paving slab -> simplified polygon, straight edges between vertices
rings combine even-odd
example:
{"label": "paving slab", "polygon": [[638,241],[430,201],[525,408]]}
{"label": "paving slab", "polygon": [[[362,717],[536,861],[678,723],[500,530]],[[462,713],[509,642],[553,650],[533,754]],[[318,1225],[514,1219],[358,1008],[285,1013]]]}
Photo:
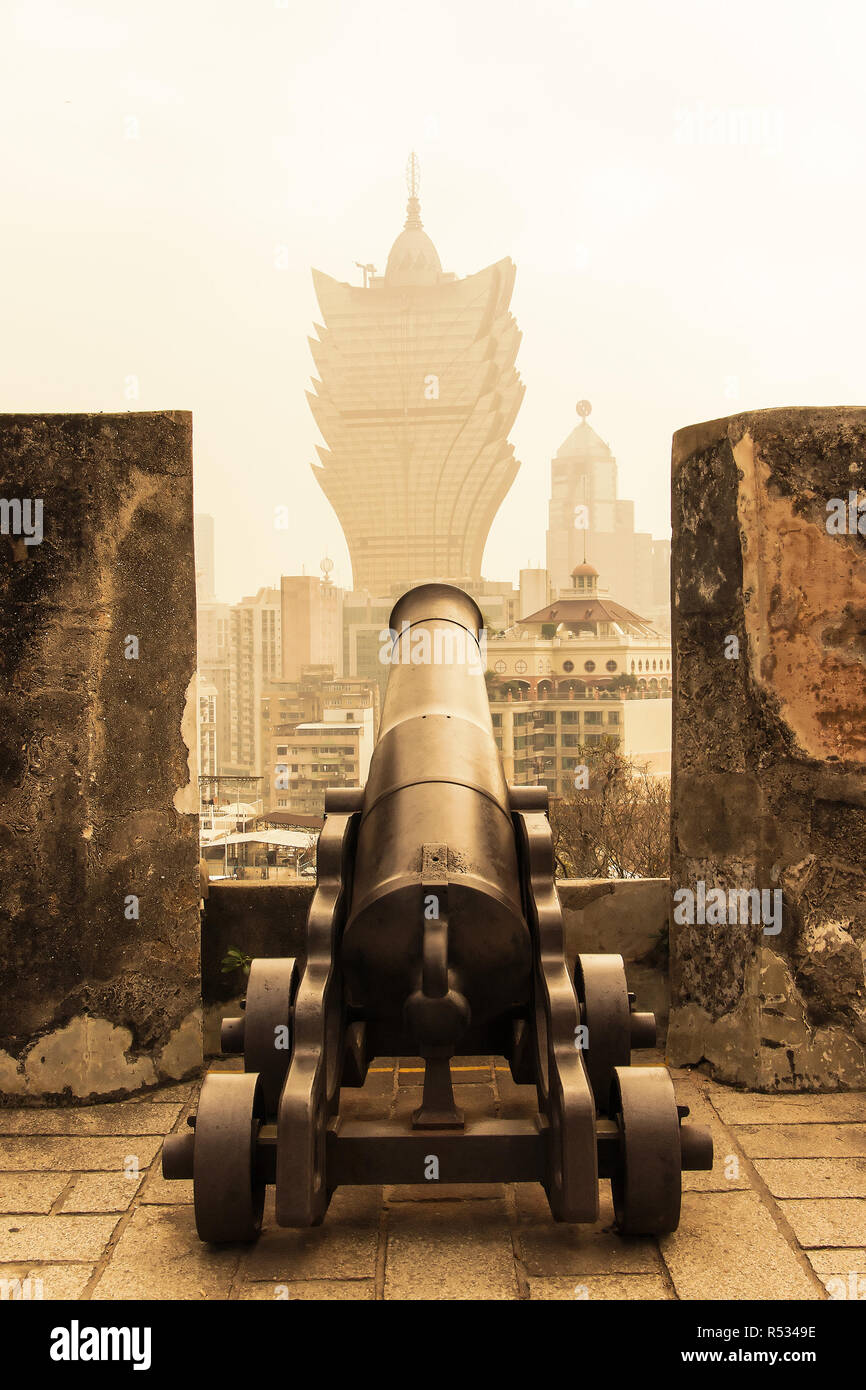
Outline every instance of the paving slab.
{"label": "paving slab", "polygon": [[495,1066],[494,1058],[476,1056],[460,1056],[453,1059],[450,1068],[454,1084],[463,1081],[469,1083],[486,1084],[493,1080]]}
{"label": "paving slab", "polygon": [[[493,1118],[496,1114],[494,1093],[491,1085],[460,1084],[454,1087],[455,1104],[464,1112],[466,1119],[472,1119],[488,1117]],[[423,1086],[403,1086],[399,1089],[393,1109],[394,1116],[398,1118],[406,1118],[421,1105],[423,1094]],[[434,1146],[430,1152],[436,1152]]]}
{"label": "paving slab", "polygon": [[167,1180],[162,1176],[161,1163],[158,1159],[145,1175],[138,1199],[141,1204],[174,1205],[192,1205],[194,1198],[192,1180]]}
{"label": "paving slab", "polygon": [[866,1092],[851,1092],[820,1095],[768,1095],[734,1091],[716,1083],[708,1087],[708,1097],[723,1121],[729,1124],[769,1124],[866,1122]]}
{"label": "paving slab", "polygon": [[391,1095],[368,1094],[365,1090],[347,1090],[342,1093],[340,1105],[340,1117],[365,1120],[387,1119],[390,1113]]}
{"label": "paving slab", "polygon": [[50,1136],[0,1138],[0,1171],[67,1171],[122,1170],[129,1157],[136,1159],[140,1170],[148,1166],[162,1145],[159,1138],[138,1135],[125,1138],[90,1138]]}
{"label": "paving slab", "polygon": [[529,1296],[532,1301],[546,1300],[571,1301],[627,1300],[642,1301],[674,1300],[675,1294],[662,1275],[638,1274],[591,1275],[578,1281],[573,1278],[548,1278],[530,1277],[529,1282]]}
{"label": "paving slab", "polygon": [[172,1103],[154,1102],[148,1103],[136,1102],[132,1103],[113,1103],[89,1107],[58,1109],[0,1109],[0,1135],[78,1135],[82,1136],[145,1135],[163,1135],[169,1132],[181,1113],[182,1105],[178,1102]]}
{"label": "paving slab", "polygon": [[754,1167],[775,1198],[866,1198],[866,1159],[810,1159],[754,1159]]}
{"label": "paving slab", "polygon": [[4,1174],[0,1186],[0,1213],[10,1213],[48,1214],[70,1180],[70,1173],[23,1172]]}
{"label": "paving slab", "polygon": [[443,1203],[400,1203],[389,1211],[385,1288],[385,1300],[429,1299],[434,1292],[437,1300],[517,1300],[518,1288],[505,1202],[487,1200]]}
{"label": "paving slab", "polygon": [[337,1301],[372,1301],[375,1297],[375,1284],[373,1280],[354,1280],[322,1279],[275,1283],[242,1283],[236,1291],[236,1297],[241,1300],[274,1301],[288,1300]]}
{"label": "paving slab", "polygon": [[[192,1210],[187,1207],[170,1208],[140,1205],[134,1212],[111,1253],[111,1257],[91,1296],[97,1300],[121,1300],[144,1299],[171,1300],[223,1299],[228,1297],[240,1256],[241,1246],[214,1246],[203,1244],[196,1234]],[[52,1220],[102,1220],[95,1217],[56,1217]]]}
{"label": "paving slab", "polygon": [[686,1080],[674,1078],[674,1088],[677,1104],[689,1106],[689,1120],[701,1123],[710,1123],[717,1119],[716,1113],[710,1102],[701,1089],[690,1079]]}
{"label": "paving slab", "polygon": [[102,1254],[118,1221],[117,1215],[23,1215],[15,1217],[4,1217],[0,1222],[0,1260],[10,1262],[23,1261],[50,1261],[95,1262]]}
{"label": "paving slab", "polygon": [[[74,1263],[58,1264],[21,1262],[17,1263],[0,1264],[0,1301],[7,1299],[16,1300],[29,1292],[30,1298],[47,1301],[80,1299],[93,1272],[94,1265]],[[20,1287],[28,1278],[31,1282],[29,1291]],[[19,1288],[14,1286],[19,1280]]]}
{"label": "paving slab", "polygon": [[363,1088],[341,1088],[341,1107],[347,1098],[362,1095],[366,1097],[381,1096],[391,1098],[394,1088],[394,1066],[386,1067],[377,1064],[374,1068],[368,1069]]}
{"label": "paving slab", "polygon": [[746,1161],[737,1144],[732,1141],[732,1133],[714,1117],[708,1119],[704,1113],[697,1117],[693,1115],[697,1123],[708,1125],[713,1139],[713,1167],[711,1171],[683,1171],[682,1176],[682,1191],[728,1191],[749,1189],[753,1184],[746,1170]]}
{"label": "paving slab", "polygon": [[376,1187],[344,1187],[335,1192],[322,1226],[301,1229],[283,1228],[276,1225],[273,1213],[273,1189],[269,1189],[262,1235],[254,1246],[245,1248],[241,1258],[239,1276],[241,1282],[293,1282],[324,1278],[347,1279],[372,1278],[375,1273],[379,1233],[379,1217],[382,1204],[381,1189]]}
{"label": "paving slab", "polygon": [[400,1059],[398,1074],[398,1087],[409,1086],[419,1086],[423,1085],[424,1069],[423,1059],[406,1057]]}
{"label": "paving slab", "polygon": [[842,1271],[853,1271],[866,1274],[866,1248],[849,1247],[851,1248],[832,1248],[807,1250],[807,1257],[815,1270],[821,1273],[834,1273]]}
{"label": "paving slab", "polygon": [[143,1093],[140,1097],[140,1103],[175,1103],[186,1104],[195,1090],[196,1093],[200,1086],[200,1081],[196,1080],[180,1084],[157,1088],[152,1091]]}
{"label": "paving slab", "polygon": [[659,1239],[663,1259],[679,1299],[738,1300],[776,1300],[817,1299],[823,1297],[817,1281],[810,1278],[755,1192],[685,1193],[679,1230]]}
{"label": "paving slab", "polygon": [[800,1245],[804,1247],[863,1247],[866,1243],[866,1199],[825,1199],[821,1200],[784,1200],[779,1203],[782,1212],[790,1224]]}
{"label": "paving slab", "polygon": [[517,1237],[523,1261],[529,1276],[570,1276],[576,1282],[583,1282],[583,1276],[618,1274],[661,1273],[662,1267],[655,1240],[643,1237],[623,1237],[613,1230],[614,1214],[608,1183],[601,1185],[599,1220],[593,1224],[574,1224],[554,1222],[543,1189],[537,1184],[519,1184],[517,1202],[518,1216]]}
{"label": "paving slab", "polygon": [[838,1124],[816,1123],[737,1125],[732,1131],[737,1142],[749,1158],[823,1158],[866,1157],[866,1125],[846,1123]]}
{"label": "paving slab", "polygon": [[70,1191],[65,1194],[58,1210],[69,1213],[123,1212],[130,1206],[143,1180],[143,1174],[130,1178],[123,1173],[94,1172],[77,1175]]}
{"label": "paving slab", "polygon": [[534,1086],[519,1085],[514,1082],[508,1069],[497,1069],[495,1075],[495,1085],[499,1100],[498,1113],[502,1118],[515,1118],[535,1114],[537,1110],[537,1094]]}
{"label": "paving slab", "polygon": [[842,1272],[838,1273],[824,1273],[819,1276],[831,1300],[836,1301],[866,1301],[866,1276],[855,1272]]}
{"label": "paving slab", "polygon": [[388,1204],[404,1202],[471,1200],[504,1200],[506,1193],[505,1184],[460,1184],[431,1181],[427,1183],[386,1186],[383,1190],[384,1201]]}

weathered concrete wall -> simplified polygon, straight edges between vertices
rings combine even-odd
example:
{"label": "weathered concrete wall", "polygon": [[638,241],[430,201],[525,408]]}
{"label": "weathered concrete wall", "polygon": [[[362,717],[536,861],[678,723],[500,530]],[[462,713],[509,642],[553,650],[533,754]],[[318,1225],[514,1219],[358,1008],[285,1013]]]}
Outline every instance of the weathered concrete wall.
{"label": "weathered concrete wall", "polygon": [[0,902],[0,1094],[16,1098],[81,1100],[123,1093],[188,1073],[201,1062],[201,1034],[194,698],[195,615],[190,414],[0,416],[0,499],[41,499],[43,538],[29,545],[8,506],[0,546]]}
{"label": "weathered concrete wall", "polygon": [[[689,903],[678,897],[671,921],[672,1007],[668,1051],[673,1063],[707,1061],[717,1077],[767,1091],[866,1086],[866,620],[866,519],[857,531],[856,498],[866,505],[866,409],[760,410],[679,430],[673,441],[673,632],[676,680],[672,800],[672,883],[675,889],[767,889],[761,921],[728,902],[725,922],[685,921]],[[836,534],[833,498],[845,504],[846,530]],[[773,915],[781,892],[781,931]]]}
{"label": "weathered concrete wall", "polygon": [[670,901],[670,884],[668,879],[559,880],[557,886],[563,906],[567,956],[570,961],[579,953],[617,953],[623,956],[629,988],[636,994],[636,1009],[655,1012],[659,1045],[663,1044],[667,1032],[670,998],[668,979],[668,917]]}
{"label": "weathered concrete wall", "polygon": [[[656,1011],[660,1035],[664,1035],[668,1010],[667,969],[667,920],[670,892],[668,879],[650,880],[569,880],[556,882],[563,907],[567,957],[572,958],[580,952],[618,952],[624,956],[629,987],[636,992],[638,1008]],[[221,961],[231,946],[251,956],[303,956],[307,913],[314,889],[313,883],[250,882],[212,882],[209,886],[202,937],[202,990],[205,1008],[205,1050],[211,1053],[219,1052],[219,1022],[223,1016],[235,1013],[244,984],[239,972],[221,973]]]}

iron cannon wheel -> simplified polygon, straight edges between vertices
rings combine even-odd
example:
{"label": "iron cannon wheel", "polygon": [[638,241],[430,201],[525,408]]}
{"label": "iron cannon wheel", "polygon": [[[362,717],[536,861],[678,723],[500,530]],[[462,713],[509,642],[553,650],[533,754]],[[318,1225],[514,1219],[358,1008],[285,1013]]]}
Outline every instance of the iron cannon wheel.
{"label": "iron cannon wheel", "polygon": [[265,1109],[268,1116],[276,1115],[280,1094],[291,1058],[292,1010],[297,975],[295,958],[256,958],[251,963],[247,990],[244,1032],[244,1070],[248,1073],[257,1073],[260,1078]]}
{"label": "iron cannon wheel", "polygon": [[259,1128],[266,1118],[259,1076],[253,1073],[211,1073],[206,1075],[201,1091],[195,1126],[193,1161],[194,1208],[197,1231],[201,1240],[217,1243],[254,1240],[260,1231],[266,1185],[256,1176],[255,1151]]}
{"label": "iron cannon wheel", "polygon": [[607,1114],[614,1070],[616,1066],[628,1067],[631,1055],[631,1029],[629,996],[623,959],[619,954],[578,954],[575,965],[575,988],[581,1010],[581,1019],[587,1030],[587,1046],[583,1053],[597,1108],[602,1113]]}
{"label": "iron cannon wheel", "polygon": [[618,1125],[620,1142],[620,1164],[610,1181],[617,1224],[623,1234],[661,1235],[675,1230],[679,1222],[681,1199],[681,1146],[679,1117],[672,1080],[666,1067],[621,1067],[617,1066],[611,1088],[610,1115]]}

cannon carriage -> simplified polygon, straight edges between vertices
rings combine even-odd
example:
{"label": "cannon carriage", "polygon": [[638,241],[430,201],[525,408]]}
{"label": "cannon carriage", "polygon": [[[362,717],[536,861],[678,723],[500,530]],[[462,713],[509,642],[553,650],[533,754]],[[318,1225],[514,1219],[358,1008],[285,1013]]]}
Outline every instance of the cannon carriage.
{"label": "cannon carriage", "polygon": [[[205,1241],[252,1240],[260,1230],[265,1187],[275,1183],[277,1224],[304,1227],[320,1223],[339,1185],[424,1182],[432,1155],[442,1183],[541,1182],[556,1220],[592,1223],[599,1214],[599,1178],[610,1178],[618,1227],[626,1234],[661,1234],[677,1228],[683,1169],[712,1167],[712,1139],[705,1128],[685,1123],[666,1067],[631,1065],[631,1050],[655,1045],[655,1018],[635,1010],[619,955],[584,955],[567,962],[545,787],[507,786],[493,735],[481,650],[482,615],[471,597],[449,585],[427,583],[404,594],[391,613],[391,664],[381,724],[366,786],[328,791],[303,959],[256,959],[251,965],[244,1015],[223,1021],[222,1049],[243,1054],[244,1072],[208,1073],[190,1132],[165,1139],[162,1170],[167,1178],[193,1178],[197,1230]],[[515,1082],[536,1087],[536,1113],[516,1118],[466,1119],[454,1102],[450,1059],[479,1054],[505,1057]],[[415,1055],[425,1061],[422,1103],[410,1117],[372,1120],[341,1116],[340,1089],[362,1086],[373,1057]]]}

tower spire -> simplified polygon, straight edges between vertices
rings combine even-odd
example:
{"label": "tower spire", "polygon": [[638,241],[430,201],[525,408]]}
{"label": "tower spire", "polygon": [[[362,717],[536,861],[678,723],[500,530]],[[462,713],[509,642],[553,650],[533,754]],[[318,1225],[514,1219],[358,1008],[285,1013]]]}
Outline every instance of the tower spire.
{"label": "tower spire", "polygon": [[406,168],[406,179],[408,195],[406,228],[422,228],[419,197],[420,187],[420,164],[416,154],[413,150],[408,157]]}

